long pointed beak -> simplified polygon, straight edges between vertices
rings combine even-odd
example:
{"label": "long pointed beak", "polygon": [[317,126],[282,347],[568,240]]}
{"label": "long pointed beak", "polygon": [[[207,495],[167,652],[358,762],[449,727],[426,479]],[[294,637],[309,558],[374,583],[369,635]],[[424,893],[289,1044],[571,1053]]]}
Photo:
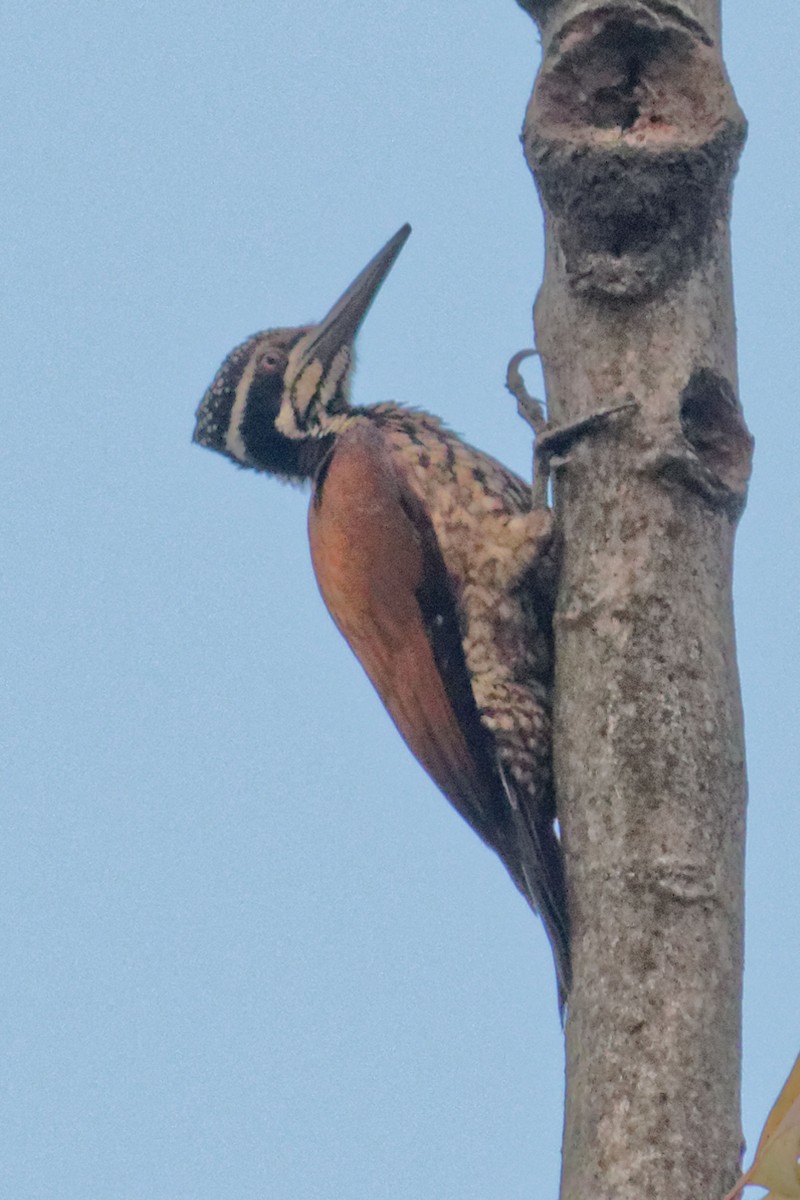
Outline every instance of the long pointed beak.
{"label": "long pointed beak", "polygon": [[373,258],[350,285],[321,322],[310,330],[308,340],[302,348],[302,358],[298,365],[299,371],[313,359],[320,361],[325,369],[329,366],[343,345],[352,343],[360,326],[380,288],[411,232],[411,225],[405,224]]}

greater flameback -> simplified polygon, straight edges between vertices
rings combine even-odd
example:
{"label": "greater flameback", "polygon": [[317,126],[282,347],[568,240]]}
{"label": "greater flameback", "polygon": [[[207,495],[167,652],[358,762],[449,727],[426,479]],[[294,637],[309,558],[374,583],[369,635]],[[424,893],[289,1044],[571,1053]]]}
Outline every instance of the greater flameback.
{"label": "greater flameback", "polygon": [[367,265],[319,324],[258,332],[233,350],[224,362],[198,408],[194,440],[246,466],[292,481],[310,481],[309,538],[316,579],[331,616],[359,659],[410,749],[460,814],[503,861],[517,887],[543,919],[553,950],[562,1007],[570,984],[569,936],[561,848],[556,832],[551,764],[552,616],[556,560],[550,510],[533,506],[530,486],[491,457],[473,449],[426,412],[387,403],[358,408],[349,401],[354,336],[411,230],[406,224]]}

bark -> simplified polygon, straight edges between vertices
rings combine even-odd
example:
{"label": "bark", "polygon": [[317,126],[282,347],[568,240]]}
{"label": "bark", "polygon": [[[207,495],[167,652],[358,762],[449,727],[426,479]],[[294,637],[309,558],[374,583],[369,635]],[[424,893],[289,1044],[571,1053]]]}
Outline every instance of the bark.
{"label": "bark", "polygon": [[753,445],[738,402],[728,229],[729,197],[746,126],[721,62],[719,0],[605,0],[519,0],[542,31],[543,59],[527,114],[522,139],[545,213],[547,266],[534,311],[537,348],[542,358],[551,424],[573,423],[600,407],[636,402],[575,444],[554,472],[555,503],[565,551],[556,622],[555,769],[571,911],[574,982],[567,1019],[567,1086],[561,1200],[716,1200],[734,1183],[741,1146],[739,1103],[745,778],[742,724],[731,605],[732,555],[736,522],[745,501]]}

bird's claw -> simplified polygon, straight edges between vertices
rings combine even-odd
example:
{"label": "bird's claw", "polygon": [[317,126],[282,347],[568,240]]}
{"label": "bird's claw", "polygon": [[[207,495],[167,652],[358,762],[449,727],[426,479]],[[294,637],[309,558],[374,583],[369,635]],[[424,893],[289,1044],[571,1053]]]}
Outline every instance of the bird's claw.
{"label": "bird's claw", "polygon": [[537,437],[546,429],[546,419],[543,406],[540,401],[529,394],[519,369],[521,363],[524,359],[539,354],[535,349],[530,348],[519,351],[509,361],[506,374],[506,389],[516,398],[519,415],[532,427]]}
{"label": "bird's claw", "polygon": [[534,349],[526,349],[516,353],[509,362],[506,375],[506,387],[516,400],[519,414],[531,427],[535,433],[533,507],[546,507],[548,486],[551,469],[555,464],[554,460],[563,456],[577,440],[603,426],[609,417],[617,413],[638,408],[638,404],[633,399],[597,410],[578,420],[564,425],[550,425],[546,419],[543,404],[529,394],[519,369],[521,361],[539,353]]}

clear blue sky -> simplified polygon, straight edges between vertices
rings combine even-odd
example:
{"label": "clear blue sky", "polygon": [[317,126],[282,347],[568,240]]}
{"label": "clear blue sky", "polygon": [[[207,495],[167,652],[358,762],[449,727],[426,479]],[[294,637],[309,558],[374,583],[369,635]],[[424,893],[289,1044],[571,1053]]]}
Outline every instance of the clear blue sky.
{"label": "clear blue sky", "polygon": [[[305,498],[190,445],[194,408],[226,351],[255,329],[317,318],[384,239],[408,219],[415,231],[369,319],[360,343],[357,401],[402,400],[434,409],[470,439],[525,473],[529,444],[501,384],[508,355],[530,342],[530,307],[541,272],[541,214],[516,140],[539,53],[532,24],[512,0],[377,3],[304,1],[11,3],[0,37],[5,420],[0,477],[3,571],[0,1021],[0,1195],[18,1200],[391,1200],[555,1196],[559,1160],[562,1053],[546,940],[496,862],[452,812],[404,748],[317,596],[305,542]],[[736,600],[751,772],[744,1096],[750,1145],[800,1043],[798,559],[797,408],[798,385],[797,114],[800,29],[793,0],[776,0],[767,16],[741,0],[725,4],[727,64],[752,127],[736,191],[734,231],[742,396],[757,441],[756,474],[738,542]]]}

